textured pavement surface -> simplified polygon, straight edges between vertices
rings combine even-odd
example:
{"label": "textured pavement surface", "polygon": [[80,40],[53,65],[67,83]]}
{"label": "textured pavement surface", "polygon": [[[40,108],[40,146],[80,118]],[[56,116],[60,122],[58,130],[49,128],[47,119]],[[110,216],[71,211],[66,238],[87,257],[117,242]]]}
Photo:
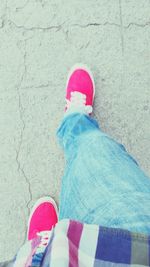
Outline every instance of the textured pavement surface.
{"label": "textured pavement surface", "polygon": [[144,171],[150,176],[150,45],[150,0],[144,0],[92,0],[74,0],[70,1],[50,0],[1,0],[0,5],[0,261],[11,259],[25,239],[27,220],[32,206],[39,197],[50,194],[58,202],[60,183],[64,167],[64,156],[56,141],[55,133],[63,115],[64,105],[64,93],[67,74],[69,69],[77,62],[81,62],[90,66],[94,73],[96,85],[96,95],[94,115],[101,124],[102,129],[114,138],[125,145],[127,149],[138,161]]}

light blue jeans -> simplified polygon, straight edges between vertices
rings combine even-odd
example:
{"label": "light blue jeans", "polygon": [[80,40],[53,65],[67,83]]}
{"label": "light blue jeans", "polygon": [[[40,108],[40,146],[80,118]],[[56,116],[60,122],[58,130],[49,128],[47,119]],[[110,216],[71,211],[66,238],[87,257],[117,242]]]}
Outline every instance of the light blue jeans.
{"label": "light blue jeans", "polygon": [[66,159],[66,166],[64,175],[62,179],[62,183],[60,199],[60,210],[59,219],[69,218],[90,224],[96,224],[109,227],[115,227],[125,229],[136,232],[146,233],[150,233],[150,178],[146,176],[137,163],[127,152],[123,146],[115,141],[101,130],[95,120],[88,116],[78,113],[74,113],[64,118],[57,132],[57,135],[65,153]]}

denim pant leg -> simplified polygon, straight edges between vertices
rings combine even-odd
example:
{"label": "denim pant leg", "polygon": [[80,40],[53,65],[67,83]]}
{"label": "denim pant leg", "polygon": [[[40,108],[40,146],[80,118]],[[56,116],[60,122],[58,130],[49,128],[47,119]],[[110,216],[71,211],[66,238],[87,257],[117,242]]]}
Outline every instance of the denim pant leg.
{"label": "denim pant leg", "polygon": [[116,227],[143,233],[150,233],[150,178],[146,176],[137,163],[127,152],[123,146],[115,141],[106,134],[101,131],[96,121],[90,117],[79,113],[74,113],[64,118],[57,132],[58,139],[64,150],[66,158],[66,166],[64,175],[62,181],[60,199],[60,208],[59,219],[67,218],[77,220],[85,223],[102,225],[108,227]]}

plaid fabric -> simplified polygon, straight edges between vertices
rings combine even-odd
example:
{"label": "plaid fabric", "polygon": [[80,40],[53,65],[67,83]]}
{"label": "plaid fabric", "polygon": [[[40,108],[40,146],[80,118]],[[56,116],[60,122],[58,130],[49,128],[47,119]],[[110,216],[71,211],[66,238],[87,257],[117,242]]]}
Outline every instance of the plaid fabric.
{"label": "plaid fabric", "polygon": [[150,266],[150,236],[136,233],[128,232],[130,231],[114,228],[109,228],[100,226],[92,225],[82,224],[78,222],[65,219],[59,222],[53,231],[53,233],[46,249],[42,254],[34,254],[32,260],[32,264],[29,266],[36,267],[49,267],[96,267],[100,266],[109,267],[116,266],[120,267],[137,266]]}

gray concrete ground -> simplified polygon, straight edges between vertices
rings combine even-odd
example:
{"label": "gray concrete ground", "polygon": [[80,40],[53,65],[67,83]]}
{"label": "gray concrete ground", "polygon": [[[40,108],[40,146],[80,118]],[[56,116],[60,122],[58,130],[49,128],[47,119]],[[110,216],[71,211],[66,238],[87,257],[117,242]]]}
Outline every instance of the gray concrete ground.
{"label": "gray concrete ground", "polygon": [[63,115],[65,85],[67,73],[71,66],[77,62],[83,62],[90,66],[94,73],[96,84],[96,95],[94,116],[98,119],[103,129],[118,141],[123,143],[131,154],[137,159],[145,172],[150,176],[150,119],[150,4],[150,0],[92,0],[69,0],[64,1],[56,0],[1,0],[0,5],[0,260],[9,260],[26,238],[26,225],[30,210],[35,201],[41,196],[50,194],[58,202],[60,183],[64,167],[64,156],[56,141],[55,133]]}

